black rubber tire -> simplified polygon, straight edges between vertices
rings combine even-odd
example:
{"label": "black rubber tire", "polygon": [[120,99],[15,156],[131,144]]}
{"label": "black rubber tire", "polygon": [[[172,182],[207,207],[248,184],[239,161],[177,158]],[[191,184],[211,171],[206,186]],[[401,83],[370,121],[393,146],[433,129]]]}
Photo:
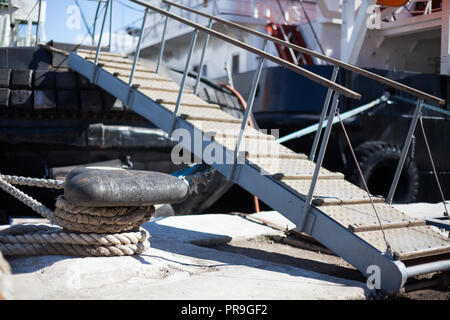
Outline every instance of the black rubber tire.
{"label": "black rubber tire", "polygon": [[[386,143],[382,141],[369,141],[361,144],[355,149],[355,153],[367,184],[370,192],[374,195],[379,195],[387,197],[391,185],[394,177],[397,165],[401,155],[401,149],[395,146]],[[405,163],[393,200],[396,203],[409,203],[414,202],[418,193],[419,185],[419,177],[417,168],[413,159],[407,156]],[[359,187],[363,188],[364,184],[355,165],[353,165],[349,175],[349,180]]]}

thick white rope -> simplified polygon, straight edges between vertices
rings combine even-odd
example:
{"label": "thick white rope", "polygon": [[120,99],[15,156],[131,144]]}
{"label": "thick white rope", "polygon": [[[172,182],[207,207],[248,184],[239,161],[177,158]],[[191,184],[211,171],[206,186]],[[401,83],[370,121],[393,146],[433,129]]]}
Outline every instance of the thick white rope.
{"label": "thick white rope", "polygon": [[64,181],[56,180],[38,179],[14,176],[0,175],[0,188],[16,198],[50,221],[64,228],[32,225],[15,225],[0,229],[0,250],[5,256],[20,255],[31,255],[56,254],[78,256],[116,256],[140,254],[149,247],[148,232],[139,226],[150,219],[155,210],[153,206],[147,207],[94,208],[78,207],[70,203],[62,196],[57,198],[56,211],[54,212],[12,185],[11,183],[30,186],[53,188],[64,188]]}

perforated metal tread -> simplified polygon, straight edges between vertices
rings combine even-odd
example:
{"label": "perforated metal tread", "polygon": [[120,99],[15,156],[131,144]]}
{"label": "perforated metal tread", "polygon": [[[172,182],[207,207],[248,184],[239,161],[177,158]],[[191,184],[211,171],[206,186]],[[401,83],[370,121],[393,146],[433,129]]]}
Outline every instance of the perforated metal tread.
{"label": "perforated metal tread", "polygon": [[[194,106],[187,104],[182,103],[179,107],[178,112],[179,115],[184,114],[187,116],[185,119],[196,120],[202,120],[200,119],[215,121],[222,121],[232,123],[237,123],[239,124],[243,121],[226,113],[224,116],[223,112],[217,107],[212,109],[211,105],[206,105]],[[166,107],[169,110],[173,112],[175,109],[175,105],[166,105],[163,101],[162,105]]]}
{"label": "perforated metal tread", "polygon": [[[145,79],[147,80],[140,79],[135,80],[137,81],[133,81],[134,84],[138,84],[140,89],[152,89],[160,91],[178,92],[179,88],[176,84],[170,81],[161,81],[158,79]],[[129,79],[129,75],[128,77],[120,75],[117,77],[124,82],[128,84]]]}
{"label": "perforated metal tread", "polygon": [[[391,247],[395,257],[400,260],[407,260],[450,252],[450,243],[449,239],[436,232],[430,226],[417,226],[419,227],[414,227],[390,229],[385,230],[386,237]],[[358,236],[382,252],[386,252],[386,245],[380,230],[357,233]]]}
{"label": "perforated metal tread", "polygon": [[[137,80],[132,82],[135,83],[139,83],[139,80],[154,80],[171,82],[172,80],[168,78],[159,76],[153,72],[146,72],[138,71],[134,73],[134,78],[132,78]],[[108,63],[107,62],[103,68],[103,69],[110,73],[115,75],[124,77],[127,79],[129,79],[131,72],[128,70],[111,66],[110,67]]]}
{"label": "perforated metal tread", "polygon": [[[370,203],[370,199],[365,191],[345,180],[319,180],[316,185],[314,195],[314,205],[319,206],[353,204]],[[310,181],[296,180],[287,180],[283,182],[301,194],[308,194],[310,186]],[[376,203],[384,203],[384,198],[372,197],[372,200]]]}
{"label": "perforated metal tread", "polygon": [[[263,169],[265,174],[273,175],[279,173],[283,174],[282,181],[291,179],[298,180],[311,180],[315,168],[314,163],[306,159],[288,159],[282,158],[278,159],[268,158],[262,158],[255,157],[251,158],[247,158],[247,160]],[[322,168],[319,173],[319,179],[344,179],[344,175],[341,173],[334,173]]]}
{"label": "perforated metal tread", "polygon": [[[178,96],[178,92],[171,92],[156,90],[144,89],[140,91],[155,101],[159,99],[166,103],[175,104],[177,100]],[[194,95],[189,93],[186,93],[182,95],[180,103],[186,105],[194,106],[211,105]]]}
{"label": "perforated metal tread", "polygon": [[[377,230],[380,229],[376,213],[371,204],[360,204],[331,206],[324,206],[319,209],[330,217],[354,233]],[[384,229],[414,226],[422,226],[426,224],[425,220],[412,218],[390,206],[384,203],[375,203],[374,205]]]}
{"label": "perforated metal tread", "polygon": [[[132,64],[128,60],[124,60],[124,58],[117,59],[115,58],[105,57],[101,57],[98,59],[98,63],[103,64],[104,64],[108,63],[109,67],[117,69],[121,69],[127,71],[129,71]],[[144,72],[149,72],[154,73],[153,71],[149,71],[148,69],[141,66],[142,65],[137,65],[135,69],[135,71]],[[89,60],[94,61],[95,57],[96,56],[86,56],[86,59]]]}
{"label": "perforated metal tread", "polygon": [[[386,245],[367,193],[363,190],[342,179],[342,174],[330,172],[322,168],[315,190],[313,204],[319,210],[380,251],[385,253]],[[247,126],[244,132],[244,138],[240,150],[246,152],[246,157],[250,164],[271,175],[284,172],[285,176],[279,183],[304,196],[308,194],[310,186],[310,176],[314,167],[313,163],[306,160],[306,155],[298,154],[276,142],[274,138]],[[450,241],[429,227],[423,225],[424,221],[409,218],[394,208],[385,204],[383,198],[373,197],[383,227],[397,258],[403,260],[450,252]],[[205,133],[210,133],[214,136],[214,140],[231,151],[235,148],[237,136],[241,126],[239,122],[227,122],[222,120],[230,119],[230,115],[213,107],[197,97],[188,93],[183,96],[179,114],[184,112],[189,116],[186,121]],[[142,72],[132,83],[144,83],[149,88],[156,82],[171,83],[171,89],[179,87],[169,79],[162,77],[152,72]],[[162,102],[161,105],[172,111],[176,92],[164,92],[155,86],[155,90],[144,91],[153,101],[166,97],[166,103]],[[129,75],[129,70],[114,69],[119,72],[119,77]],[[280,161],[280,170],[274,169],[273,160]],[[111,72],[115,70],[106,64],[104,70]],[[196,119],[199,111],[203,114],[203,119]]]}
{"label": "perforated metal tread", "polygon": [[[101,51],[100,54],[100,56],[105,57],[103,56],[115,57],[119,57],[123,59],[127,57],[123,54],[106,51]],[[95,56],[96,52],[95,50],[83,49],[84,48],[79,48],[78,47],[77,52],[80,56],[83,56],[85,54],[89,54]]]}

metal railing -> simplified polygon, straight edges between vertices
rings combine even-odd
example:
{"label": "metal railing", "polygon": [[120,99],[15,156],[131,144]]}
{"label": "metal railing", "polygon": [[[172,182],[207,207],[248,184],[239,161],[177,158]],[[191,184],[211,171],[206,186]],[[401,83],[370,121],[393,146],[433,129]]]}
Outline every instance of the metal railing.
{"label": "metal railing", "polygon": [[[396,171],[386,202],[390,204],[393,199],[408,152],[424,101],[442,105],[446,102],[442,99],[403,84],[349,64],[322,54],[260,32],[241,25],[185,6],[181,4],[166,0],[162,1],[169,5],[191,12],[222,24],[259,37],[265,40],[284,46],[288,48],[333,64],[334,68],[331,81],[336,82],[340,68],[351,71],[389,86],[395,89],[411,94],[417,98],[417,104],[403,148],[402,153]],[[309,155],[309,160],[314,161],[321,134],[324,121],[330,104],[333,98],[330,112],[321,147],[318,156],[311,186],[307,199],[307,203],[304,208],[304,213],[308,212],[320,168],[322,164],[332,126],[331,120],[336,112],[338,101],[338,96],[334,90],[329,87],[320,118],[319,124],[319,128],[316,132],[311,151]],[[303,214],[303,219],[306,219],[307,214]],[[304,227],[301,224],[300,231]]]}
{"label": "metal railing", "polygon": [[[199,32],[204,32],[206,36],[202,51],[201,64],[203,64],[210,35],[214,37],[234,45],[259,56],[260,60],[254,76],[251,89],[234,152],[235,160],[228,179],[234,181],[234,174],[236,162],[244,132],[251,114],[255,95],[261,72],[265,59],[269,60],[328,88],[327,94],[320,119],[319,130],[317,130],[312,150],[309,159],[314,160],[320,137],[323,123],[328,112],[328,120],[317,159],[308,195],[305,200],[300,224],[296,227],[301,231],[304,227],[312,201],[313,194],[330,136],[331,132],[333,119],[337,110],[340,95],[354,99],[361,99],[361,95],[335,82],[340,68],[346,69],[385,84],[391,87],[408,93],[418,98],[416,109],[402,152],[395,176],[387,201],[391,203],[412,139],[412,134],[415,130],[420,112],[424,101],[440,104],[445,104],[444,100],[421,91],[338,60],[271,36],[243,26],[173,2],[164,0],[169,6],[166,11],[160,8],[138,0],[129,0],[145,8],[145,14],[130,75],[128,99],[135,88],[132,83],[134,71],[139,58],[140,48],[146,16],[149,10],[165,16],[164,26],[156,69],[158,74],[163,59],[168,20],[172,19],[194,29],[189,50],[187,55],[185,68],[173,115],[173,122],[169,134],[174,130],[179,107],[197,38]],[[301,67],[266,52],[268,41],[279,44],[335,65],[331,80],[327,79]],[[265,44],[262,50],[244,43],[212,29],[212,20],[265,39]],[[206,27],[179,16],[169,11],[172,6],[208,18],[210,23]],[[95,63],[97,66],[100,46],[108,5],[111,0],[107,0],[105,13],[95,59]],[[203,65],[201,65],[194,91],[197,94]],[[95,67],[93,77],[95,77]]]}

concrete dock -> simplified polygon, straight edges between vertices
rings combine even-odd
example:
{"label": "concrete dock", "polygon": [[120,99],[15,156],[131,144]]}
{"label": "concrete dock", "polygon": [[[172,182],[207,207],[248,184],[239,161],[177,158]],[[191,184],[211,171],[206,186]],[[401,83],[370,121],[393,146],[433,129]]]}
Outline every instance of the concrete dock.
{"label": "concrete dock", "polygon": [[[366,299],[369,293],[365,283],[332,276],[272,261],[261,260],[244,255],[215,249],[214,246],[240,240],[251,239],[267,235],[284,235],[282,232],[236,215],[216,214],[157,217],[142,225],[151,233],[151,248],[140,256],[122,257],[77,258],[61,256],[16,257],[8,259],[12,270],[13,299],[210,299]],[[271,211],[251,215],[290,229],[295,226],[278,213]],[[428,213],[436,215],[441,210],[438,204],[427,207]],[[410,205],[404,208],[417,212],[417,206]]]}

